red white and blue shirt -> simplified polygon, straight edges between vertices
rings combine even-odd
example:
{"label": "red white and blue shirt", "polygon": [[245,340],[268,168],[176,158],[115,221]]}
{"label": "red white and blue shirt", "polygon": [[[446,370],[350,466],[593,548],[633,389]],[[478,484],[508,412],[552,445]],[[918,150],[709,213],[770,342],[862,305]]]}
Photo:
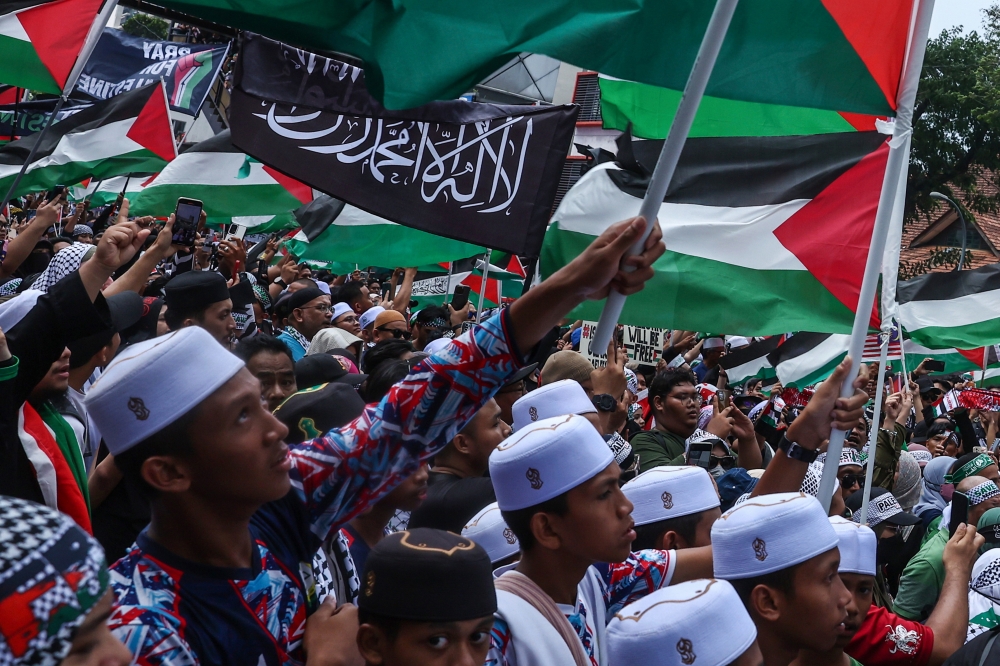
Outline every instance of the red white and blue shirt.
{"label": "red white and blue shirt", "polygon": [[[632,553],[623,563],[602,563],[590,567],[586,575],[596,579],[596,585],[579,585],[576,603],[572,606],[557,604],[575,630],[592,665],[600,666],[600,650],[597,644],[597,635],[603,635],[603,631],[598,632],[597,623],[606,626],[611,617],[625,606],[670,583],[676,562],[675,551],[641,550]],[[506,621],[499,614],[495,619],[491,635],[491,645],[485,666],[517,666],[517,637],[513,636]],[[591,598],[590,591],[597,591],[601,598]]]}
{"label": "red white and blue shirt", "polygon": [[441,351],[421,361],[380,403],[369,405],[355,421],[320,438],[290,446],[292,490],[284,499],[262,506],[250,521],[254,552],[250,569],[210,567],[184,560],[155,543],[143,531],[129,553],[110,568],[116,604],[108,626],[131,651],[136,664],[272,666],[303,663],[302,644],[307,614],[316,604],[311,561],[325,538],[400,484],[426,460],[442,449],[521,365],[522,358],[513,341],[508,313],[504,312],[469,331]]}

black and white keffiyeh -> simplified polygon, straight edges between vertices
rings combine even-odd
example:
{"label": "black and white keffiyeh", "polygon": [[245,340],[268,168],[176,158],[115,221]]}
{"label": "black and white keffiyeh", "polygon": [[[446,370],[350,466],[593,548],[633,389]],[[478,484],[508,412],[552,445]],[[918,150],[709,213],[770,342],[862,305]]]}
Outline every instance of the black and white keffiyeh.
{"label": "black and white keffiyeh", "polygon": [[88,251],[95,250],[95,246],[83,243],[75,243],[56,253],[45,270],[33,284],[32,288],[46,293],[51,287],[64,278],[79,269],[83,262]]}

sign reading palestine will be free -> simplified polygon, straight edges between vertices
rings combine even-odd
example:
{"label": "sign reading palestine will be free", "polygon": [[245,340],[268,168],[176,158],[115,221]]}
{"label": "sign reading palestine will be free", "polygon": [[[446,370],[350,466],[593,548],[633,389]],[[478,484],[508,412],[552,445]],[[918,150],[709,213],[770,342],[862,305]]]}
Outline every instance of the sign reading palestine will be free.
{"label": "sign reading palestine will be free", "polygon": [[[630,359],[648,365],[656,365],[662,353],[664,343],[669,333],[668,329],[640,327],[625,325],[623,329],[623,344]],[[607,361],[606,349],[601,354],[593,353],[598,350],[591,350],[591,342],[593,338],[597,323],[592,321],[584,321],[582,326],[583,330],[581,335],[580,350],[596,368],[606,367]]]}

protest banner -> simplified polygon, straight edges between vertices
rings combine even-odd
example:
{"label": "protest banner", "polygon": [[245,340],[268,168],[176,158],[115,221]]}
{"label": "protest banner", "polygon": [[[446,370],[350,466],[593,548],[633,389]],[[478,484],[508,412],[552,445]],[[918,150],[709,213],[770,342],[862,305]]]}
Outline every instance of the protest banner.
{"label": "protest banner", "polygon": [[196,116],[229,50],[229,44],[188,44],[146,39],[129,35],[121,30],[106,27],[77,84],[76,90],[96,99],[103,100],[161,79],[165,82],[170,108],[175,111]]}
{"label": "protest banner", "polygon": [[[662,353],[664,342],[669,334],[668,329],[643,327],[624,325],[622,329],[622,344],[626,350],[629,359],[648,365],[656,365]],[[594,353],[598,350],[591,350],[591,341],[598,323],[591,321],[584,321],[580,345],[580,350],[597,369],[606,366],[607,360],[606,350],[600,354]]]}

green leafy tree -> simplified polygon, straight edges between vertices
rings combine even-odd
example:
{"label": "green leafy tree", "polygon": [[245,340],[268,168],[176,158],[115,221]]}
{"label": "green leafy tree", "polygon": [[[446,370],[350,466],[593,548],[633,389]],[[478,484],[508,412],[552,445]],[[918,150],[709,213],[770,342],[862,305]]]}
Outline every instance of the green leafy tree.
{"label": "green leafy tree", "polygon": [[[929,197],[932,191],[941,191],[963,206],[968,218],[975,219],[975,213],[994,213],[1000,210],[1000,69],[1000,5],[984,11],[986,19],[982,36],[975,31],[962,35],[960,27],[945,31],[929,42],[914,113],[914,130],[908,177],[906,215],[904,224],[928,223],[939,202]],[[933,268],[957,265],[959,252],[951,248],[938,248],[926,261],[900,265],[901,276],[907,278],[924,273]]]}
{"label": "green leafy tree", "polygon": [[169,22],[165,20],[146,13],[138,12],[132,12],[122,23],[122,30],[128,34],[138,37],[148,39],[165,40],[168,38]]}

